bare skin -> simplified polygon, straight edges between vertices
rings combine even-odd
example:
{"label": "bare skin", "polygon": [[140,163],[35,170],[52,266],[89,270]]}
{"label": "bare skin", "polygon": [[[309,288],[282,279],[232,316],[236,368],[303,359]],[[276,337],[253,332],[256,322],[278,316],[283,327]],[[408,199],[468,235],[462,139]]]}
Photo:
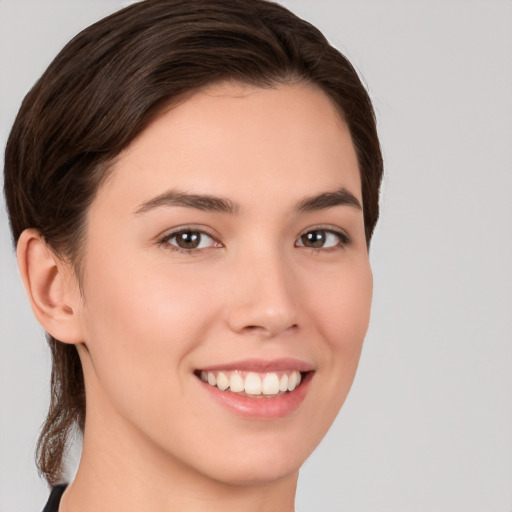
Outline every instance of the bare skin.
{"label": "bare skin", "polygon": [[[63,497],[60,512],[125,511],[207,511],[292,512],[299,468],[326,433],[347,396],[355,374],[369,319],[373,283],[365,240],[360,178],[350,132],[325,94],[308,84],[267,89],[220,83],[159,116],[119,157],[109,178],[101,187],[89,211],[82,295],[71,267],[54,255],[32,229],[23,233],[18,248],[19,267],[40,324],[57,339],[77,345],[84,370],[87,400],[83,453],[77,476]],[[220,402],[199,375],[204,368],[228,366],[250,358],[269,363],[292,359],[306,368],[300,388],[304,395],[297,404],[250,416]],[[260,402],[276,398],[249,398]]]}

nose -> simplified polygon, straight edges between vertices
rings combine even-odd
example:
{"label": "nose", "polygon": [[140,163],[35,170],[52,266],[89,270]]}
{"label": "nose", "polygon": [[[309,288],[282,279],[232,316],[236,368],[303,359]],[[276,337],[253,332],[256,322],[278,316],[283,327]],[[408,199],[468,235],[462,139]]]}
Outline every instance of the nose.
{"label": "nose", "polygon": [[228,323],[230,328],[237,333],[258,335],[265,338],[271,338],[298,328],[296,284],[290,267],[280,253],[276,251],[268,255],[254,255],[250,258],[239,259],[236,269],[231,275],[231,302],[228,313]]}

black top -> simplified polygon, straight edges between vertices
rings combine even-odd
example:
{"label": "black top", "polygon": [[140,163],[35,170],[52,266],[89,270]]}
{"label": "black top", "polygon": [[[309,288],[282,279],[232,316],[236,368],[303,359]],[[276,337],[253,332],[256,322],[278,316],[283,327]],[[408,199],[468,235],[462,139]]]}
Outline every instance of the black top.
{"label": "black top", "polygon": [[68,484],[63,484],[53,487],[52,491],[48,501],[45,507],[42,512],[58,512],[59,505],[62,495],[66,488]]}

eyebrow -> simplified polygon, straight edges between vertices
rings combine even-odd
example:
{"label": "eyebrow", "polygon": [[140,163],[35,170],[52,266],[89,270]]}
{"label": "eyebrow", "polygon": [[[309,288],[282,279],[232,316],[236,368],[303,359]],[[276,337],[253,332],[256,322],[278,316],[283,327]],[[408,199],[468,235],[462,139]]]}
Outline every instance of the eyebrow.
{"label": "eyebrow", "polygon": [[331,208],[336,206],[345,205],[353,207],[362,211],[362,207],[360,201],[349,191],[346,188],[342,187],[337,190],[330,192],[325,192],[298,202],[297,209],[302,212],[311,212]]}
{"label": "eyebrow", "polygon": [[174,190],[164,192],[164,193],[141,204],[135,211],[136,214],[141,214],[153,209],[164,206],[171,207],[184,207],[197,209],[205,211],[209,211],[233,214],[238,212],[239,207],[229,199],[222,198],[209,195],[197,194],[190,194]]}
{"label": "eyebrow", "polygon": [[[142,214],[159,207],[181,207],[192,208],[204,211],[210,211],[231,214],[235,214],[239,212],[240,206],[229,199],[203,194],[190,194],[185,192],[174,190],[170,190],[159,195],[143,203],[135,210],[135,214]],[[337,190],[323,193],[310,197],[304,199],[297,204],[296,209],[301,212],[310,212],[317,211],[343,205],[355,207],[356,209],[363,210],[360,201],[350,192],[346,188],[342,187]]]}

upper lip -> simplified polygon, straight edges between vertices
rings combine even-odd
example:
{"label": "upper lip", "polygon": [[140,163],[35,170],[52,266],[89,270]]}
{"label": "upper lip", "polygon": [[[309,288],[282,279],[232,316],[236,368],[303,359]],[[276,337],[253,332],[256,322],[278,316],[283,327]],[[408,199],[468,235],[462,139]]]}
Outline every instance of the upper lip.
{"label": "upper lip", "polygon": [[252,358],[203,367],[199,370],[206,371],[220,371],[224,370],[229,371],[238,370],[265,373],[277,371],[296,370],[302,372],[306,372],[314,370],[313,364],[294,358],[282,358],[270,360]]}

